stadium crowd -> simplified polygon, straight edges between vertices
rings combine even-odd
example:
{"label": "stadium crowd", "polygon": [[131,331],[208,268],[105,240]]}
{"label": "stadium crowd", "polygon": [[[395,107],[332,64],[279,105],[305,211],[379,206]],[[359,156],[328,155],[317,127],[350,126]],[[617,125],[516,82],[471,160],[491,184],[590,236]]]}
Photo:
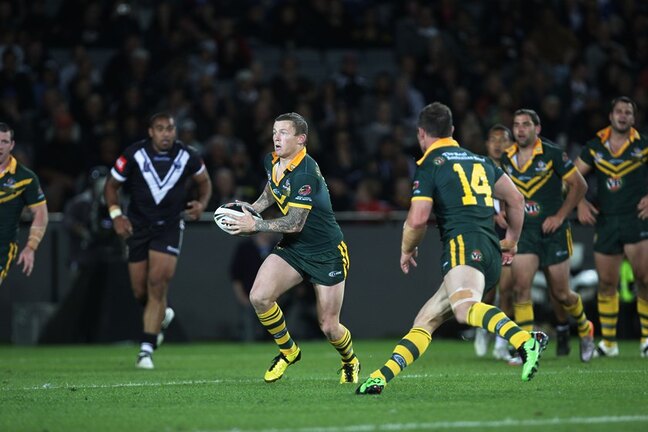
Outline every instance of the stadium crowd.
{"label": "stadium crowd", "polygon": [[[513,113],[520,107],[535,108],[542,120],[542,135],[563,146],[574,159],[585,141],[607,124],[608,105],[613,96],[626,95],[648,108],[648,3],[630,0],[484,1],[290,0],[176,0],[156,1],[0,0],[0,119],[16,128],[16,157],[40,175],[51,212],[62,211],[67,201],[82,189],[84,179],[93,166],[111,166],[124,147],[145,136],[150,113],[165,110],[175,115],[179,138],[201,151],[215,188],[208,211],[232,199],[253,200],[264,180],[261,158],[271,147],[272,122],[277,113],[295,111],[304,115],[311,126],[307,151],[319,161],[329,186],[335,211],[407,209],[417,147],[415,129],[416,115],[425,104],[437,100],[448,104],[455,115],[455,136],[466,148],[483,154],[486,132],[495,122],[511,126]],[[380,62],[367,62],[367,53],[383,54]],[[636,121],[641,129],[647,114],[640,109]]]}

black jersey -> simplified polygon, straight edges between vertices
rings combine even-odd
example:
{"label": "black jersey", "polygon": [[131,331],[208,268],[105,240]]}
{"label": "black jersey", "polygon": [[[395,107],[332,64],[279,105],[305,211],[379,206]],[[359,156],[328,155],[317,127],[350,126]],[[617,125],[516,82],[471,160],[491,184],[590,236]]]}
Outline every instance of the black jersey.
{"label": "black jersey", "polygon": [[151,140],[146,139],[130,145],[117,160],[110,173],[118,182],[127,182],[131,196],[127,214],[135,226],[160,225],[177,222],[186,206],[187,192],[186,179],[202,172],[205,168],[201,158],[195,150],[179,141],[175,141],[172,147],[168,152],[160,153],[154,150]]}

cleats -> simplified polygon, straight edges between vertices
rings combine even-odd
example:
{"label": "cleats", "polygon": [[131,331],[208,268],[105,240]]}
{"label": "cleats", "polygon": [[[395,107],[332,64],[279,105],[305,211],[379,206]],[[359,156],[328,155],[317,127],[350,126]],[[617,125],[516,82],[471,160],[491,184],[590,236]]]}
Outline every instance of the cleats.
{"label": "cleats", "polygon": [[589,362],[593,357],[596,350],[596,346],[594,342],[594,326],[592,322],[588,320],[588,324],[590,329],[587,336],[581,338],[580,345],[580,357],[582,362]]}
{"label": "cleats", "polygon": [[359,374],[361,367],[360,363],[356,360],[357,361],[351,363],[347,363],[343,362],[341,368],[338,372],[341,374],[340,379],[340,384],[353,383],[357,383]]}
{"label": "cleats", "polygon": [[516,351],[510,358],[507,362],[508,365],[511,366],[521,366],[523,363],[523,361],[518,352]]}
{"label": "cleats", "polygon": [[542,352],[546,349],[549,339],[547,335],[540,331],[531,331],[531,338],[524,343],[518,350],[518,352],[523,361],[521,377],[522,381],[528,381],[532,379],[537,371],[539,366],[539,362]]}
{"label": "cleats", "polygon": [[569,325],[561,325],[556,327],[556,334],[557,344],[556,355],[560,357],[561,356],[565,356],[569,355],[570,351],[570,340]]}
{"label": "cleats", "polygon": [[271,364],[265,373],[264,377],[264,381],[268,383],[274,382],[282,378],[287,368],[291,365],[297,362],[301,359],[301,351],[298,347],[294,353],[287,356],[282,353],[273,358]]}
{"label": "cleats", "polygon": [[512,357],[510,352],[509,351],[507,346],[503,345],[494,348],[492,354],[495,359],[499,360],[510,361]]}
{"label": "cleats", "polygon": [[600,341],[596,348],[595,347],[594,357],[615,357],[619,355],[618,345],[614,342],[612,346],[608,346],[604,341]]}
{"label": "cleats", "polygon": [[173,309],[168,306],[165,310],[165,315],[161,323],[161,330],[157,337],[157,348],[163,343],[164,339],[164,331],[168,328],[170,324],[173,320],[175,316],[175,313]]}
{"label": "cleats", "polygon": [[641,344],[640,345],[640,356],[643,358],[648,358],[648,340],[647,340]]}
{"label": "cleats", "polygon": [[479,357],[483,357],[487,354],[489,342],[489,337],[490,335],[488,331],[482,328],[476,328],[475,333],[474,344],[475,354]]}
{"label": "cleats", "polygon": [[137,359],[136,366],[137,368],[141,369],[150,370],[154,369],[154,366],[152,360],[152,356],[150,353],[144,352],[140,352]]}
{"label": "cleats", "polygon": [[379,377],[375,378],[370,377],[356,389],[356,394],[360,395],[375,394],[381,394],[383,390],[386,385],[385,379]]}

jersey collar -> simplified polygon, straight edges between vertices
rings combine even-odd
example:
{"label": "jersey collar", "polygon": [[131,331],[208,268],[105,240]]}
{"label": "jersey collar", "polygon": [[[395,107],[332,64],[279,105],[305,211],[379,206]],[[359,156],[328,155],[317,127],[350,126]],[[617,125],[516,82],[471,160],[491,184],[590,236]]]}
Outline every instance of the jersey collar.
{"label": "jersey collar", "polygon": [[17,161],[15,157],[14,156],[10,156],[9,161],[9,163],[6,169],[1,173],[0,172],[0,177],[4,177],[3,176],[8,173],[11,174],[15,174],[17,166]]}
{"label": "jersey collar", "polygon": [[459,143],[450,137],[445,137],[447,138],[442,138],[433,143],[424,153],[423,155],[416,163],[420,166],[430,153],[435,150],[442,147],[459,147]]}
{"label": "jersey collar", "polygon": [[[293,170],[299,165],[306,155],[306,149],[305,147],[300,151],[295,155],[295,156],[290,162],[287,168],[287,170],[291,171]],[[272,154],[272,163],[274,164],[279,160],[279,156],[274,152]]]}
{"label": "jersey collar", "polygon": [[605,128],[598,131],[596,135],[598,136],[602,143],[614,157],[621,155],[627,148],[630,144],[636,140],[641,138],[639,133],[635,128],[631,128],[630,131],[629,138],[623,146],[615,153],[613,153],[607,143],[611,135],[612,130],[611,125]]}
{"label": "jersey collar", "polygon": [[[609,138],[611,134],[611,130],[612,132],[611,126],[609,126],[605,128],[598,131],[596,135],[600,138],[601,142],[601,143],[605,143]],[[635,128],[631,128],[630,130],[630,134],[629,141],[632,142],[637,139],[640,139],[641,137],[639,133]]]}
{"label": "jersey collar", "polygon": [[519,152],[519,148],[518,143],[513,143],[513,145],[506,150],[507,156],[516,167],[519,171],[524,172],[531,163],[536,156],[544,153],[541,139],[538,137],[533,145],[532,154],[531,158],[527,161],[524,167],[517,167],[517,163],[515,157],[514,159],[515,154]]}

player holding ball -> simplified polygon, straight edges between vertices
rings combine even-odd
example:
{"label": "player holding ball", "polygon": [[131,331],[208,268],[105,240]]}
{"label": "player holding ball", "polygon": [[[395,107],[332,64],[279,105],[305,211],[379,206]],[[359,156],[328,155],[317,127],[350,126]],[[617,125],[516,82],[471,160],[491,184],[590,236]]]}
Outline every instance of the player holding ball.
{"label": "player holding ball", "polygon": [[326,183],[315,160],[307,154],[308,124],[302,116],[296,113],[285,113],[276,118],[273,127],[274,152],[267,155],[264,161],[268,182],[261,195],[251,206],[258,214],[276,203],[283,216],[278,218],[263,220],[254,218],[244,205],[242,217],[230,216],[229,233],[237,235],[259,232],[274,232],[284,234],[281,240],[261,265],[250,293],[250,300],[261,323],[273,337],[279,349],[279,353],[272,361],[263,378],[269,383],[279,380],[284,374],[287,368],[301,359],[301,350],[291,337],[282,312],[275,300],[284,293],[303,281],[311,282],[315,290],[320,327],[329,341],[341,356],[340,383],[357,383],[360,364],[354,352],[349,330],[340,323],[340,313],[344,296],[345,282],[349,266],[349,256],[342,232],[335,219]]}

